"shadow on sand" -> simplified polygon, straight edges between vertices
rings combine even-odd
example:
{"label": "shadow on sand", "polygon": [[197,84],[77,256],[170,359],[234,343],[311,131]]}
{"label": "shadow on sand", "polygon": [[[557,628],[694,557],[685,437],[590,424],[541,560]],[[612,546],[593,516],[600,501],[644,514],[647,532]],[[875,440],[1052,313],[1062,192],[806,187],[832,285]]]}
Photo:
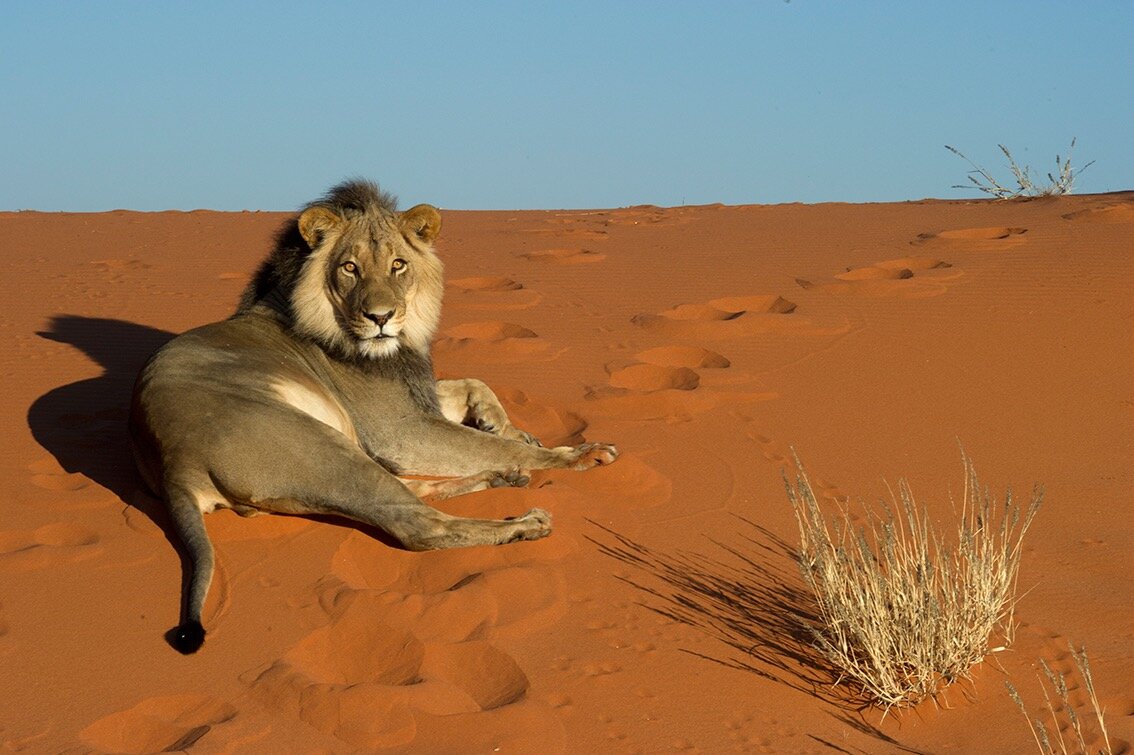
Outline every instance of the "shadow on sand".
{"label": "shadow on sand", "polygon": [[173,337],[172,333],[126,321],[61,314],[51,319],[48,329],[38,333],[39,337],[76,347],[103,368],[102,375],[55,388],[37,399],[29,408],[27,419],[35,440],[52,455],[67,472],[81,474],[114,493],[125,503],[140,508],[153,519],[158,501],[147,496],[138,496],[145,488],[135,469],[129,446],[126,426],[133,383],[137,374],[150,355]]}
{"label": "shadow on sand", "polygon": [[128,438],[127,423],[134,380],[150,355],[173,337],[172,333],[126,321],[59,314],[50,321],[48,329],[37,333],[39,337],[76,347],[103,368],[102,375],[55,388],[37,399],[28,410],[27,420],[34,438],[69,473],[79,473],[115,494],[122,502],[139,510],[155,523],[178,554],[182,563],[182,597],[187,592],[190,571],[186,553],[174,531],[163,503],[148,492],[134,464]]}
{"label": "shadow on sand", "polygon": [[798,571],[796,551],[792,546],[760,525],[738,516],[738,523],[751,529],[739,548],[713,540],[709,542],[722,553],[721,559],[686,551],[665,554],[592,521],[606,536],[589,538],[602,553],[634,568],[642,578],[626,577],[621,579],[648,596],[640,605],[676,622],[694,627],[737,651],[717,658],[692,651],[685,652],[729,668],[752,673],[814,696],[835,707],[834,716],[844,724],[905,752],[912,752],[858,715],[866,706],[865,701],[854,697],[845,687],[838,686],[839,673],[812,644],[811,626],[818,626],[817,606]]}

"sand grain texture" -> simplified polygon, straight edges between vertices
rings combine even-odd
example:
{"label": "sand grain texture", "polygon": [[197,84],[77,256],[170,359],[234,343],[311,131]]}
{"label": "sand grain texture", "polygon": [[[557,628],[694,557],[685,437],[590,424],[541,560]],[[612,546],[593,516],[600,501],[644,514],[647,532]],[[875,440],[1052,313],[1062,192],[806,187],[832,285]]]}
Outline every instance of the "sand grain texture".
{"label": "sand grain texture", "polygon": [[[615,441],[624,453],[616,464],[585,473],[539,472],[528,489],[497,489],[443,502],[450,513],[498,518],[541,506],[555,515],[554,536],[534,543],[434,553],[406,553],[347,523],[217,513],[206,518],[220,564],[205,615],[210,639],[196,656],[180,657],[162,639],[177,618],[181,570],[159,503],[141,489],[128,455],[124,426],[132,380],[148,354],[178,331],[226,317],[285,215],[269,213],[0,213],[1,456],[0,604],[0,746],[26,752],[665,752],[1028,752],[1032,738],[1002,685],[1010,677],[1038,715],[1043,704],[1033,671],[1038,658],[1070,671],[1067,641],[1086,645],[1115,745],[1134,743],[1134,584],[1129,569],[1134,513],[1134,193],[1020,202],[919,202],[875,205],[643,207],[581,212],[447,212],[439,247],[450,280],[434,358],[439,375],[479,377],[494,387],[517,424],[552,444]],[[785,611],[808,606],[788,553],[798,537],[779,473],[797,451],[826,502],[879,498],[902,475],[942,522],[962,481],[958,439],[993,490],[1044,483],[1048,501],[1024,543],[1017,642],[940,701],[897,716],[851,710],[825,682],[821,664],[792,636]]]}

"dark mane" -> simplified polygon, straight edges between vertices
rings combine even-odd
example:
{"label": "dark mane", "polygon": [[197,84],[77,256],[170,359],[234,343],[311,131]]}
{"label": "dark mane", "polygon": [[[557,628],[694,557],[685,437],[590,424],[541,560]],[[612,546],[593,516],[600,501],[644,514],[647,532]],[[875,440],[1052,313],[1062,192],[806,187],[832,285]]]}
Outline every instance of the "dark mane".
{"label": "dark mane", "polygon": [[244,312],[277,289],[286,295],[295,284],[304,261],[312,251],[299,232],[298,219],[303,212],[314,207],[324,207],[344,218],[378,212],[397,212],[397,200],[395,196],[382,190],[373,182],[361,179],[351,179],[331,188],[323,197],[308,204],[284,223],[276,234],[271,252],[260,265],[253,277],[242,293],[236,314]]}

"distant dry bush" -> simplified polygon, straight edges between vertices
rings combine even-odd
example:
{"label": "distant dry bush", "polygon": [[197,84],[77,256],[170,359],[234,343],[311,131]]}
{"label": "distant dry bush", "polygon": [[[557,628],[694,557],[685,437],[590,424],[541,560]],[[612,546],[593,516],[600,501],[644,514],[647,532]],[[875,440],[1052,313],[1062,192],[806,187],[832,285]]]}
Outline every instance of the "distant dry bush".
{"label": "distant dry bush", "polygon": [[[1090,753],[1087,736],[1084,731],[1083,724],[1070,699],[1066,674],[1053,671],[1047,663],[1040,659],[1043,677],[1037,674],[1051,721],[1051,729],[1039,718],[1032,720],[1018,691],[1010,681],[1005,681],[1009,693],[1029,722],[1032,733],[1038,748],[1043,755],[1069,755],[1073,753]],[[1071,645],[1072,655],[1087,692],[1102,743],[1093,751],[1102,755],[1114,755],[1104,721],[1103,711],[1098,699],[1085,648],[1076,649]],[[1064,730],[1069,733],[1065,739]]]}
{"label": "distant dry bush", "polygon": [[[843,504],[829,520],[822,510],[798,459],[796,482],[784,478],[800,530],[799,566],[817,602],[819,620],[809,624],[814,646],[866,700],[886,707],[911,705],[934,695],[946,685],[967,676],[970,668],[991,652],[1007,647],[1014,635],[1013,615],[1022,539],[1042,501],[1042,489],[1035,488],[1030,504],[1024,509],[1008,491],[1002,504],[996,504],[987,489],[981,488],[970,460],[962,455],[965,473],[964,494],[955,538],[946,539],[915,500],[907,482],[899,480],[898,493],[877,509],[862,505],[860,517]],[[994,632],[1000,647],[990,647]]]}
{"label": "distant dry bush", "polygon": [[[980,191],[1000,199],[1008,199],[1022,197],[1053,196],[1072,193],[1075,178],[1095,161],[1089,162],[1081,168],[1073,169],[1071,165],[1071,157],[1076,141],[1073,137],[1066,160],[1057,155],[1056,160],[1057,169],[1055,174],[1047,173],[1048,184],[1037,183],[1033,177],[1029,166],[1020,167],[1004,144],[997,145],[1007,158],[1016,183],[1015,189],[1001,184],[986,170],[975,163],[957,149],[945,144],[947,149],[968,162],[974,169],[967,174],[970,182]],[[953,185],[953,188],[972,188],[968,184]]]}

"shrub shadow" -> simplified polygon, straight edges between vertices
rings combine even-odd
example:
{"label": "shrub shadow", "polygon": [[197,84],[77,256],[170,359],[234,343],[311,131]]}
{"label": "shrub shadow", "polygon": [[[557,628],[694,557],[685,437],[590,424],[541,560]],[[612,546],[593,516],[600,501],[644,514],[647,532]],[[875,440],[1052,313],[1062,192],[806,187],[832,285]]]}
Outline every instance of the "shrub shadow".
{"label": "shrub shadow", "polygon": [[759,537],[745,536],[747,551],[709,539],[712,545],[728,556],[729,562],[694,552],[662,553],[592,521],[613,539],[613,543],[589,538],[605,554],[639,570],[646,579],[622,578],[626,582],[654,599],[641,604],[658,614],[700,630],[740,652],[740,656],[707,659],[735,669],[751,672],[832,701],[844,702],[826,691],[838,674],[811,645],[808,622],[818,622],[814,601],[798,576],[793,548],[761,526],[737,517],[758,532]]}
{"label": "shrub shadow", "polygon": [[692,552],[662,553],[589,519],[590,523],[604,532],[606,537],[587,537],[602,553],[636,569],[642,578],[619,577],[648,596],[642,606],[667,618],[695,628],[731,647],[738,653],[715,657],[688,650],[683,652],[738,670],[753,673],[816,697],[840,710],[838,720],[903,752],[912,752],[858,715],[867,707],[866,702],[838,683],[840,673],[813,647],[811,627],[820,624],[815,601],[799,574],[796,548],[765,528],[738,515],[737,520],[751,531],[738,547],[710,539],[710,543],[723,554],[719,559]]}

